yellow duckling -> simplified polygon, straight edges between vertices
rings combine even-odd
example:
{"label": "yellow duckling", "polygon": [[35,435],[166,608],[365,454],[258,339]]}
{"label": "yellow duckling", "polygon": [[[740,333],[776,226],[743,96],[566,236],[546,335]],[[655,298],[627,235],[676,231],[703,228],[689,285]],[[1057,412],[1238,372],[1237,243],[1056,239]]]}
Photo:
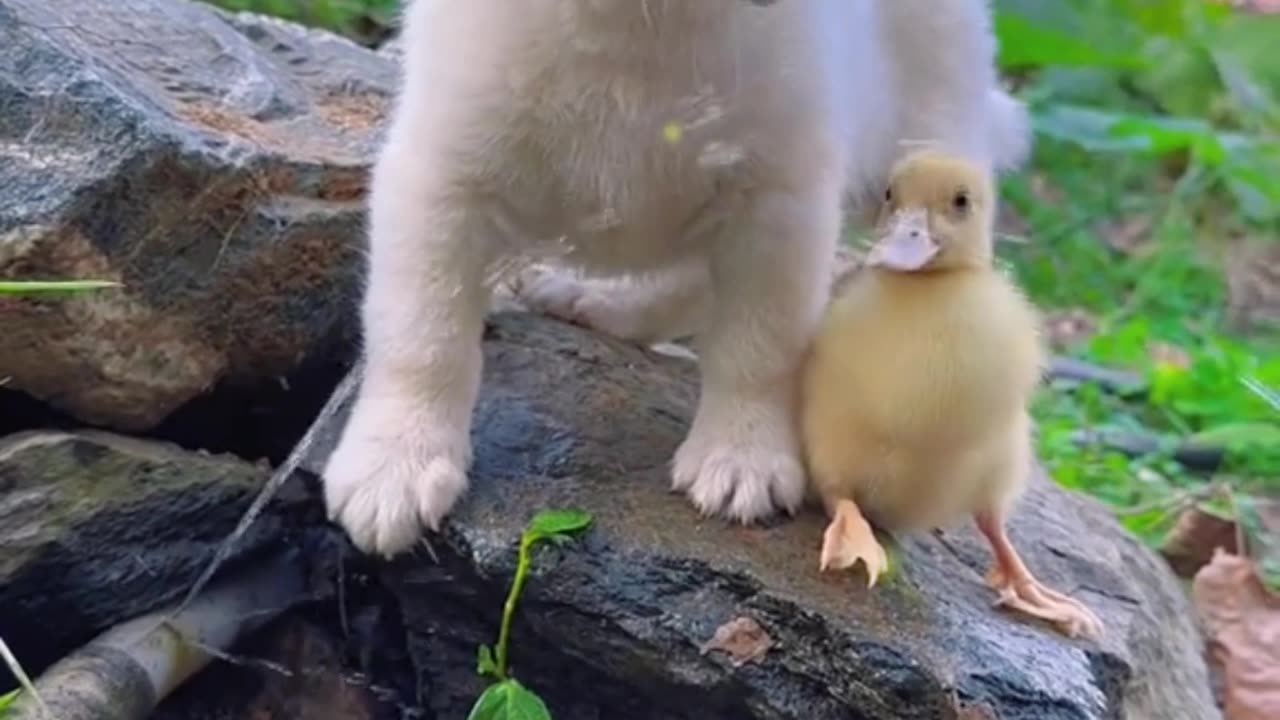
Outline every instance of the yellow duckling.
{"label": "yellow duckling", "polygon": [[1037,312],[1021,292],[993,264],[995,193],[992,175],[963,159],[936,151],[918,151],[894,167],[879,217],[879,234],[863,269],[837,291],[814,343],[803,377],[802,436],[813,489],[822,499],[830,519],[819,558],[821,570],[849,568],[862,559],[872,586],[886,565],[885,553],[873,534],[869,520],[886,529],[909,531],[943,526],[970,514],[992,547],[995,562],[987,580],[999,591],[1001,604],[1049,621],[1069,636],[1101,634],[1101,621],[1085,605],[1041,584],[1023,563],[1005,531],[1005,517],[1032,471],[1033,455],[1028,403],[1046,365]]}

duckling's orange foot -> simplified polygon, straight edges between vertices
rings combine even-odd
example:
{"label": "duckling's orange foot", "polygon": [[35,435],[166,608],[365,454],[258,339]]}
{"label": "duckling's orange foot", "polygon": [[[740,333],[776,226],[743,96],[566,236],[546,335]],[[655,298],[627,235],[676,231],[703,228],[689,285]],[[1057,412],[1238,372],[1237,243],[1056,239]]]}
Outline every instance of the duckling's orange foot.
{"label": "duckling's orange foot", "polygon": [[874,587],[878,577],[887,568],[887,557],[883,548],[876,539],[873,531],[855,503],[849,500],[839,500],[834,505],[831,522],[826,529],[820,556],[820,571],[848,569],[861,560],[866,570],[869,587]]}
{"label": "duckling's orange foot", "polygon": [[1078,601],[1043,584],[1030,575],[1012,581],[998,565],[988,574],[988,582],[999,594],[995,605],[1009,608],[1050,622],[1061,632],[1069,637],[1100,637],[1102,633],[1102,621],[1087,607]]}
{"label": "duckling's orange foot", "polygon": [[987,582],[999,592],[997,604],[1051,622],[1068,637],[1088,636],[1096,639],[1102,635],[1102,623],[1094,613],[1081,603],[1040,583],[1031,573],[1014,547],[1005,528],[1003,513],[997,510],[988,510],[975,514],[976,526],[988,540],[992,548],[995,562],[987,577]]}

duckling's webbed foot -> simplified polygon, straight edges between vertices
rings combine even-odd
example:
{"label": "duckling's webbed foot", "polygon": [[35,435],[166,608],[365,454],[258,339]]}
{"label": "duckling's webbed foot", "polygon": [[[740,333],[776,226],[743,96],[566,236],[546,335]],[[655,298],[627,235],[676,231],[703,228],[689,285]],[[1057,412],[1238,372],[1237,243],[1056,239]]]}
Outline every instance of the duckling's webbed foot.
{"label": "duckling's webbed foot", "polygon": [[1096,638],[1102,635],[1102,622],[1090,609],[1078,601],[1042,584],[1028,570],[1007,535],[1002,517],[996,512],[977,513],[975,520],[979,528],[991,545],[996,560],[987,577],[987,582],[1000,593],[996,604],[1048,621],[1069,637],[1085,636]]}
{"label": "duckling's webbed foot", "polygon": [[874,532],[856,504],[851,500],[838,500],[831,506],[832,519],[825,532],[820,557],[820,570],[825,572],[829,569],[848,569],[861,560],[865,567],[868,579],[868,587],[874,587],[878,577],[887,567],[886,553],[875,537]]}

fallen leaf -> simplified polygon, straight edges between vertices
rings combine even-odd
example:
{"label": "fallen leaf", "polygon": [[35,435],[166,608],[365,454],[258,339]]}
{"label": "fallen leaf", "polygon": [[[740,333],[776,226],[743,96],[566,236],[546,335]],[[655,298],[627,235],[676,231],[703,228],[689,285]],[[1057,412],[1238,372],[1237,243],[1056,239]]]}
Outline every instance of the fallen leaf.
{"label": "fallen leaf", "polygon": [[984,703],[973,704],[961,703],[956,708],[958,720],[998,720],[999,717],[993,709],[988,705]]}
{"label": "fallen leaf", "polygon": [[961,698],[958,692],[953,688],[949,692],[952,708],[955,712],[955,719],[960,720],[998,720],[998,716],[993,708],[987,703],[980,701],[971,701]]}
{"label": "fallen leaf", "polygon": [[760,660],[774,644],[773,640],[755,620],[747,616],[740,616],[718,627],[710,640],[701,647],[703,655],[715,649],[726,653],[734,666],[739,667],[747,663]]}
{"label": "fallen leaf", "polygon": [[1211,561],[1218,548],[1231,553],[1238,553],[1236,538],[1237,528],[1233,521],[1205,511],[1198,507],[1192,507],[1183,511],[1164,539],[1160,552],[1179,577],[1192,578],[1197,571]]}
{"label": "fallen leaf", "polygon": [[1253,563],[1254,569],[1266,590],[1280,596],[1280,500],[1240,494],[1235,497],[1237,519],[1245,537],[1245,553]]}
{"label": "fallen leaf", "polygon": [[1204,624],[1212,657],[1221,668],[1225,688],[1224,715],[1227,720],[1273,720],[1280,717],[1280,600],[1266,591],[1248,558],[1218,550],[1210,562],[1195,575],[1192,588],[1193,600]]}

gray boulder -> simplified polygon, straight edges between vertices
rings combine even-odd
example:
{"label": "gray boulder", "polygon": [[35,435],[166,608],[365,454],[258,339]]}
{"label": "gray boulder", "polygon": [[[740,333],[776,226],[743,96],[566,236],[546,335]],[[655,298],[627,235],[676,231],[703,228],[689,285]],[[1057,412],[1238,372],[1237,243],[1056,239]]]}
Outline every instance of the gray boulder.
{"label": "gray boulder", "polygon": [[[34,673],[107,628],[179,599],[212,559],[265,481],[270,470],[231,457],[188,452],[174,446],[99,432],[56,432],[34,431],[0,438],[0,625],[0,634],[25,666]],[[307,525],[321,526],[316,506],[298,484],[290,484],[232,549],[228,563],[237,563],[289,538],[300,546]],[[7,672],[0,667],[0,688],[7,687]]]}
{"label": "gray boulder", "polygon": [[251,15],[233,15],[191,0],[0,0],[0,278],[90,278],[120,281],[126,286],[76,297],[0,298],[0,378],[11,377],[9,385],[88,422],[115,429],[140,430],[153,427],[175,408],[220,382],[242,383],[270,378],[353,339],[366,175],[398,73],[394,62],[334,35]]}
{"label": "gray boulder", "polygon": [[[815,510],[771,527],[747,529],[699,518],[685,499],[668,491],[667,461],[685,431],[697,396],[696,373],[689,361],[658,356],[548,319],[515,313],[493,317],[485,339],[485,379],[475,425],[476,457],[471,490],[428,550],[385,564],[382,581],[397,596],[428,717],[461,717],[482,686],[474,674],[476,645],[493,639],[523,525],[539,508],[573,506],[594,512],[597,524],[579,543],[541,553],[519,609],[512,656],[514,674],[545,696],[558,720],[669,718],[716,720],[971,718],[1082,720],[1109,718],[1200,720],[1221,717],[1213,703],[1190,606],[1165,564],[1120,527],[1102,506],[1037,477],[1011,522],[1011,532],[1035,573],[1059,588],[1074,593],[1098,612],[1109,632],[1100,644],[1066,640],[1048,628],[992,608],[993,594],[981,581],[990,558],[986,545],[971,527],[898,538],[899,574],[868,592],[859,576],[821,577],[815,567],[824,520]],[[762,657],[739,666],[723,653],[703,649],[719,627],[743,616],[760,625],[774,643]],[[323,430],[305,465],[318,474],[341,426],[342,414]]]}

